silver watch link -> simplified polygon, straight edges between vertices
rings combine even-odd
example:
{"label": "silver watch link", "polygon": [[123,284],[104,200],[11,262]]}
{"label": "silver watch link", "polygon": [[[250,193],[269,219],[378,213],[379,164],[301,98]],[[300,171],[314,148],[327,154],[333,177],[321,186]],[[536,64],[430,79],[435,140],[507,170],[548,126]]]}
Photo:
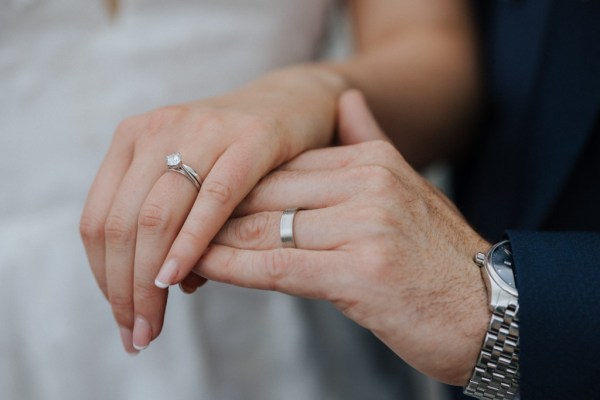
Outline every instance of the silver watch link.
{"label": "silver watch link", "polygon": [[492,315],[480,354],[471,378],[464,390],[464,394],[480,399],[491,399],[495,400],[514,399],[518,397],[519,387],[519,321],[518,314],[519,310],[517,285],[510,242],[506,240],[495,245],[486,253],[477,253],[474,257],[474,261],[481,268],[482,276],[489,296],[489,305]]}

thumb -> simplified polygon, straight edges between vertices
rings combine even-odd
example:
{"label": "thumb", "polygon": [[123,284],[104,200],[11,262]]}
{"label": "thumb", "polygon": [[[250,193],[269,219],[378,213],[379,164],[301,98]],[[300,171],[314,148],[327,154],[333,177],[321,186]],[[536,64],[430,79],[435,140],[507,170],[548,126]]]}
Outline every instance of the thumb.
{"label": "thumb", "polygon": [[373,140],[383,140],[391,142],[378,125],[371,113],[361,92],[357,90],[348,90],[342,94],[338,102],[339,134],[340,145],[350,145]]}

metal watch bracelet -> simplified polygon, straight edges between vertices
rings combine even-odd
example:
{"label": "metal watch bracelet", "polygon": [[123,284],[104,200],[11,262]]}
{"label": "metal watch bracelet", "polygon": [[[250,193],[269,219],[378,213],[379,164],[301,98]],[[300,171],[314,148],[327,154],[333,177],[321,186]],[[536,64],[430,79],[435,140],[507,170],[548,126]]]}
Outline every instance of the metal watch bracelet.
{"label": "metal watch bracelet", "polygon": [[464,394],[480,399],[513,399],[517,396],[519,387],[519,339],[518,306],[511,305],[506,308],[504,314],[497,310],[493,313],[479,357],[472,376],[468,384],[464,389]]}

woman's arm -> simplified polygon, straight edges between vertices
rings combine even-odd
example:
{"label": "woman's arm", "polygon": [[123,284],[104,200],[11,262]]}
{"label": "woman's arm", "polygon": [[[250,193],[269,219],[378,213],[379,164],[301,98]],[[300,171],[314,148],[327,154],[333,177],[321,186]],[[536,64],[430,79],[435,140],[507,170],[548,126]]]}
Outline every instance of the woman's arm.
{"label": "woman's arm", "polygon": [[469,131],[468,125],[475,115],[480,92],[479,69],[476,38],[468,1],[425,0],[421,1],[353,0],[352,7],[357,52],[349,61],[329,66],[346,79],[349,85],[362,91],[382,128],[388,133],[405,158],[415,167],[423,167],[433,160],[454,156],[464,145]]}

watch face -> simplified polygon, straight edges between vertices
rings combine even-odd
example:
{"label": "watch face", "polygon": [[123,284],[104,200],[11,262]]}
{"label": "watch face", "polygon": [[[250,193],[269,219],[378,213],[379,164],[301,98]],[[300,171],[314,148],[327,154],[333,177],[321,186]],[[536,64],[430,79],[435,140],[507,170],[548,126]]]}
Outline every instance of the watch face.
{"label": "watch face", "polygon": [[509,286],[516,289],[515,274],[514,275],[513,260],[512,253],[508,241],[496,248],[493,252],[491,256],[491,264],[499,277]]}

